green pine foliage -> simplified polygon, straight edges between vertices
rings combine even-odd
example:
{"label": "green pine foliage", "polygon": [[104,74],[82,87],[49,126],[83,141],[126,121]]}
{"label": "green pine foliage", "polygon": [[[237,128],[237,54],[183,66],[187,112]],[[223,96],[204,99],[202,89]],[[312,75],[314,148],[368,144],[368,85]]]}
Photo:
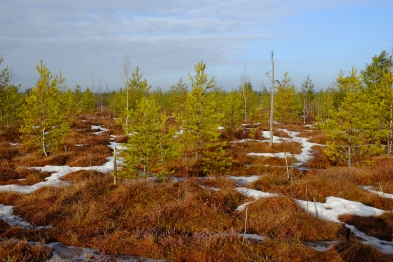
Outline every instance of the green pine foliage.
{"label": "green pine foliage", "polygon": [[243,102],[241,93],[237,90],[230,90],[232,91],[228,93],[225,98],[225,104],[223,105],[224,115],[223,122],[224,126],[230,135],[231,134],[232,134],[242,121],[243,117]]}
{"label": "green pine foliage", "polygon": [[391,69],[393,66],[393,61],[391,56],[389,57],[387,53],[384,51],[378,56],[373,57],[371,64],[367,64],[365,70],[362,71],[362,78],[365,85],[365,89],[370,101],[374,105],[375,109],[378,113],[380,121],[379,124],[380,129],[384,130],[386,134],[387,146],[387,153],[391,155],[392,149],[392,137],[393,129],[392,125],[393,119],[393,75]]}
{"label": "green pine foliage", "polygon": [[357,74],[357,70],[353,69],[346,78],[341,72],[337,79],[338,87],[342,90],[346,90],[346,95],[338,110],[330,112],[332,118],[327,120],[323,127],[328,136],[334,139],[332,143],[327,142],[327,147],[324,151],[330,159],[330,160],[339,165],[343,165],[347,164],[349,168],[355,160],[357,164],[362,164],[366,163],[370,156],[380,154],[383,149],[380,142],[380,138],[384,136],[386,132],[379,130],[379,123],[378,114],[374,105],[370,102],[361,82],[361,75]]}
{"label": "green pine foliage", "polygon": [[[62,92],[59,87],[65,80],[61,75],[53,77],[51,73],[41,61],[41,65],[36,67],[40,76],[36,84],[26,96],[24,105],[21,112],[22,124],[20,131],[25,150],[41,151],[47,157],[49,151],[56,152],[59,148],[64,143],[73,119],[72,115],[74,104],[68,105],[69,102],[74,100],[67,98],[73,93],[66,89]],[[65,101],[61,100],[68,99]]]}
{"label": "green pine foliage", "polygon": [[318,129],[320,124],[325,122],[326,120],[331,118],[330,112],[334,111],[333,96],[333,91],[329,88],[325,90],[325,91],[321,90],[315,95],[315,99],[314,101],[317,113],[316,114],[316,121],[314,124]]}
{"label": "green pine foliage", "polygon": [[314,101],[315,94],[314,85],[309,75],[308,75],[306,79],[303,82],[301,86],[301,93],[303,105],[303,123],[305,124],[307,120],[316,118],[315,117],[315,113],[313,101]]}
{"label": "green pine foliage", "polygon": [[160,113],[160,106],[157,105],[154,100],[143,97],[137,102],[135,109],[130,110],[129,115],[129,125],[124,129],[129,131],[129,138],[126,147],[125,167],[122,172],[122,177],[133,177],[153,175],[157,177],[162,178],[168,174],[165,167],[165,163],[169,160],[179,156],[178,145],[174,138],[176,131],[174,128],[168,128],[166,125],[168,118],[165,113]]}
{"label": "green pine foliage", "polygon": [[[202,61],[195,66],[195,76],[188,75],[192,85],[192,90],[188,93],[184,111],[179,116],[181,123],[183,134],[179,137],[181,141],[183,150],[183,155],[187,158],[194,156],[195,163],[202,163],[204,173],[210,174],[215,171],[219,173],[230,163],[229,158],[227,158],[222,150],[225,144],[218,139],[219,133],[218,127],[223,124],[223,114],[218,112],[214,98],[209,92],[216,87],[214,78],[208,79],[208,76],[205,72],[206,64]],[[221,162],[222,169],[216,170],[213,162]]]}
{"label": "green pine foliage", "polygon": [[267,90],[266,87],[264,87],[259,97],[259,102],[255,109],[252,110],[252,114],[250,116],[252,122],[262,123],[263,122],[268,122],[269,118],[270,110],[270,98],[271,100],[270,94]]}
{"label": "green pine foliage", "polygon": [[95,99],[94,94],[89,88],[85,88],[87,89],[82,93],[80,103],[80,108],[82,112],[91,114],[94,113],[96,107],[96,103]]}
{"label": "green pine foliage", "polygon": [[296,88],[287,72],[285,72],[283,79],[279,85],[276,93],[274,99],[275,119],[282,123],[294,123],[298,122],[301,118],[302,112],[301,104],[298,97],[296,92]]}
{"label": "green pine foliage", "polygon": [[[9,68],[5,67],[0,73],[0,129],[3,129],[13,127],[17,127],[19,124],[20,116],[19,118],[20,109],[23,103],[23,96],[19,92],[19,86],[13,85],[11,82],[11,77]],[[4,60],[1,56],[0,59],[0,66]]]}

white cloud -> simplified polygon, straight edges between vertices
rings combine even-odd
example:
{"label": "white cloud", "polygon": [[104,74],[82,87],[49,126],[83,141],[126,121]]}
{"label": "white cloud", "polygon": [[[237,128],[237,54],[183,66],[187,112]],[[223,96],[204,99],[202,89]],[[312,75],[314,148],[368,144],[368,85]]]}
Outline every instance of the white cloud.
{"label": "white cloud", "polygon": [[[43,0],[33,1],[24,0],[20,1],[4,1],[0,3],[2,14],[0,18],[0,55],[4,56],[6,64],[13,66],[17,81],[22,82],[25,89],[34,83],[36,76],[35,67],[41,57],[53,73],[62,70],[71,87],[78,83],[85,87],[91,84],[92,79],[101,79],[114,88],[119,83],[118,76],[121,69],[121,58],[128,54],[134,66],[139,65],[148,80],[170,72],[186,77],[185,72],[192,71],[193,65],[202,59],[207,62],[208,67],[229,66],[239,66],[239,73],[246,64],[262,63],[255,48],[276,39],[290,39],[302,35],[307,35],[309,31],[324,26],[317,23],[304,26],[288,24],[287,20],[320,10],[337,8],[358,3],[371,3],[371,1],[338,0],[317,2],[309,0],[291,1],[285,0],[275,1],[271,0],[251,1],[232,0],[224,1],[179,1],[171,0],[123,1],[119,0],[107,1],[55,1]],[[238,81],[238,77],[220,75],[221,79],[227,78],[227,84]],[[152,86],[168,87],[171,83],[156,83]],[[269,57],[270,48],[266,52],[267,62]],[[174,84],[179,78],[171,80]]]}

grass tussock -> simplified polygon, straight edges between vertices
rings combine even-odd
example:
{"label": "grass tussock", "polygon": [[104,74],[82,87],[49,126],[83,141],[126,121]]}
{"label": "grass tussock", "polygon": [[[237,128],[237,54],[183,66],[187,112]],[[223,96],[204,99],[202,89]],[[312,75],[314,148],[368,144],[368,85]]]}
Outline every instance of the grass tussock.
{"label": "grass tussock", "polygon": [[340,257],[338,253],[333,249],[329,249],[324,252],[320,252],[313,249],[304,245],[303,241],[300,240],[296,235],[295,237],[284,239],[286,240],[268,239],[262,242],[264,253],[265,251],[265,261],[286,261],[290,262],[295,261],[301,262],[306,261],[331,262],[333,261],[340,262],[344,261]]}
{"label": "grass tussock", "polygon": [[[169,251],[171,242],[181,241],[183,250],[194,248],[188,238],[197,232],[208,231],[215,235],[221,232],[237,231],[241,229],[241,217],[234,215],[234,211],[238,205],[244,202],[245,198],[235,190],[233,182],[222,179],[213,180],[206,183],[200,180],[179,183],[167,182],[157,182],[141,180],[131,180],[125,181],[118,186],[113,186],[111,177],[107,176],[98,177],[90,174],[82,172],[78,174],[69,175],[66,179],[74,181],[72,185],[59,188],[43,188],[29,195],[24,195],[11,201],[17,213],[21,215],[34,225],[53,225],[53,229],[47,229],[50,238],[68,245],[80,246],[82,242],[85,246],[97,248],[109,253],[118,254],[122,252],[144,256],[164,257],[171,258]],[[204,189],[200,185],[208,186],[213,185],[220,187],[220,191]],[[6,237],[12,237],[11,230]],[[163,248],[161,243],[166,243]]]}
{"label": "grass tussock", "polygon": [[[0,193],[0,203],[14,206],[15,213],[26,219],[34,226],[53,226],[39,231],[11,227],[5,223],[0,223],[0,237],[7,239],[20,239],[37,242],[61,242],[66,245],[96,248],[108,254],[128,254],[180,261],[346,261],[365,251],[353,251],[356,244],[341,244],[322,253],[302,244],[306,241],[344,239],[346,232],[342,225],[320,220],[307,213],[288,197],[324,202],[327,196],[337,196],[386,210],[392,210],[393,200],[381,198],[358,187],[362,185],[369,185],[388,193],[393,193],[393,161],[388,157],[374,158],[374,168],[365,167],[345,168],[332,167],[321,146],[314,147],[314,158],[307,166],[320,169],[304,173],[294,169],[292,182],[288,178],[285,159],[249,156],[248,153],[274,153],[287,152],[298,155],[301,151],[301,144],[295,139],[275,144],[271,149],[267,142],[255,141],[269,139],[262,136],[262,131],[269,130],[268,122],[257,126],[249,126],[237,129],[233,134],[236,139],[251,139],[243,143],[228,143],[225,149],[227,154],[232,157],[232,165],[225,174],[243,176],[261,174],[261,179],[249,186],[262,191],[278,193],[283,196],[260,199],[248,205],[247,222],[244,211],[239,213],[235,211],[238,206],[251,200],[237,192],[235,182],[224,178],[196,178],[203,175],[200,163],[196,162],[194,157],[177,159],[169,162],[165,166],[177,176],[188,177],[186,182],[156,181],[132,179],[122,181],[117,185],[113,185],[113,179],[110,175],[88,170],[71,173],[62,178],[67,186],[39,189],[33,193],[24,195],[12,192]],[[27,168],[33,166],[56,165],[83,166],[102,165],[113,152],[107,145],[112,141],[121,142],[127,141],[121,126],[116,124],[109,113],[104,111],[78,117],[66,141],[66,145],[46,158],[40,153],[20,153],[17,147],[8,142],[18,142],[15,131],[10,140],[0,132],[0,184],[30,185],[42,181],[50,175]],[[339,217],[344,223],[352,224],[367,233],[388,240],[392,238],[392,217],[389,212],[377,218],[367,218],[348,216]],[[327,139],[322,132],[309,129],[301,125],[274,125],[274,135],[286,138],[291,138],[283,129],[299,132],[299,136],[309,138],[311,142],[325,144]],[[266,237],[262,242],[242,237],[245,224],[247,233],[255,233]],[[33,254],[41,254],[34,245],[19,247],[20,255],[28,251]],[[100,134],[94,134],[91,125],[104,127],[110,129]],[[229,142],[234,137],[223,130],[222,137]],[[25,260],[33,261],[44,260],[36,255]],[[15,262],[25,259],[8,253]],[[373,250],[369,251],[370,258],[379,258]],[[357,250],[369,250],[360,245]],[[288,157],[290,167],[294,160]]]}
{"label": "grass tussock", "polygon": [[352,168],[354,169],[342,168],[332,168],[328,170],[315,170],[307,172],[307,174],[295,173],[293,177],[293,182],[289,181],[285,173],[279,174],[265,174],[257,181],[252,184],[252,188],[266,192],[278,193],[290,197],[303,200],[310,200],[314,199],[319,202],[325,202],[327,196],[334,196],[353,201],[361,202],[366,205],[371,206],[385,210],[390,210],[393,205],[393,199],[381,198],[376,194],[370,193],[360,187],[362,185],[373,185],[373,177],[370,172],[366,172],[362,169]]}
{"label": "grass tussock", "polygon": [[[339,238],[344,238],[345,231],[341,225],[336,223],[320,220],[304,211],[294,200],[284,197],[271,197],[260,199],[248,205],[248,219],[247,224],[248,232],[260,234],[276,240],[281,240],[290,239],[296,237],[304,241],[310,241],[331,240]],[[244,216],[245,211],[241,212]]]}
{"label": "grass tussock", "polygon": [[319,146],[314,146],[312,147],[313,151],[313,158],[306,163],[305,166],[310,168],[321,169],[326,169],[332,167],[332,163],[329,159],[328,157],[323,151],[325,147]]}
{"label": "grass tussock", "polygon": [[335,248],[339,254],[343,261],[364,262],[376,261],[385,262],[389,262],[393,261],[392,256],[389,256],[381,252],[374,247],[357,241],[353,242],[343,242],[335,246]]}
{"label": "grass tussock", "polygon": [[386,213],[378,217],[367,217],[352,215],[343,215],[339,217],[340,221],[354,226],[361,231],[368,235],[384,240],[389,241],[393,240],[393,213]]}
{"label": "grass tussock", "polygon": [[51,250],[42,243],[34,244],[29,243],[26,241],[17,240],[13,239],[11,239],[0,242],[0,258],[2,261],[23,262],[30,262],[47,260],[51,258],[52,254]]}

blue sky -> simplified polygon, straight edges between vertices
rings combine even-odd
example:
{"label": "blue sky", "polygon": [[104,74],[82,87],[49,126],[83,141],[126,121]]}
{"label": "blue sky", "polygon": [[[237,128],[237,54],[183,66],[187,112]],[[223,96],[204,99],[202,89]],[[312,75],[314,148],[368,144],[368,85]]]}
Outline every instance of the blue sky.
{"label": "blue sky", "polygon": [[393,0],[336,0],[324,1],[300,0],[296,1],[282,0],[235,0],[219,1],[201,0],[197,1],[149,0],[76,1],[18,0],[20,1],[0,1],[0,54],[4,59],[2,66],[12,66],[14,84],[22,84],[22,90],[33,86],[38,78],[36,68],[41,58],[52,73],[56,74],[61,70],[71,88],[78,84],[83,88],[97,88],[100,81],[104,89],[116,90],[122,86],[121,75],[123,71],[122,61],[127,54],[133,71],[137,65],[152,88],[161,87],[164,91],[181,78],[188,84],[188,73],[193,73],[194,65],[202,60],[207,64],[206,71],[210,77],[215,77],[217,84],[225,89],[230,90],[239,86],[242,74],[246,74],[256,90],[270,86],[270,80],[265,73],[271,70],[271,51],[274,50],[275,78],[279,80],[283,78],[284,72],[288,72],[298,89],[309,74],[317,90],[324,89],[333,82],[341,70],[348,72],[353,66],[360,71],[372,58],[383,50],[393,52]]}

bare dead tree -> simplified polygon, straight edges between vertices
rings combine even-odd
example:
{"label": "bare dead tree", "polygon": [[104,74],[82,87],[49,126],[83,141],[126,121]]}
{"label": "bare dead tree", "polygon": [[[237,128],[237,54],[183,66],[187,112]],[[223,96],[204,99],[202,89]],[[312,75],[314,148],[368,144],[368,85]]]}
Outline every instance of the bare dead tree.
{"label": "bare dead tree", "polygon": [[241,75],[241,83],[240,90],[242,93],[244,104],[244,118],[246,122],[247,120],[247,100],[249,96],[249,79],[247,75],[247,68],[245,67],[244,71]]}
{"label": "bare dead tree", "polygon": [[131,72],[131,66],[132,68],[131,62],[128,55],[126,55],[122,61],[122,70],[123,70],[120,74],[120,79],[126,91],[126,108],[127,112],[125,121],[127,122],[125,124],[126,128],[126,132],[128,135],[128,128],[129,118],[128,114],[129,108],[129,87]]}
{"label": "bare dead tree", "polygon": [[273,145],[273,124],[274,106],[274,86],[275,82],[274,77],[274,52],[272,49],[271,54],[272,71],[272,75],[270,78],[269,73],[271,72],[267,72],[266,75],[272,80],[271,85],[271,102],[270,119],[270,136],[269,147],[272,147]]}

